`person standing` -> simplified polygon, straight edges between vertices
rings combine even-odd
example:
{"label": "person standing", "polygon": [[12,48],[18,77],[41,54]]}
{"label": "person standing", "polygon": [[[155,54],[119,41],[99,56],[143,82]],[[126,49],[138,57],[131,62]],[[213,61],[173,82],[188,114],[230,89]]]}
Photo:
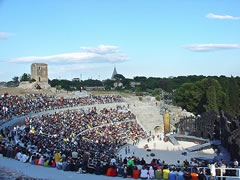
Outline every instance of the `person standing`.
{"label": "person standing", "polygon": [[207,179],[204,173],[203,172],[202,168],[199,172],[198,176],[198,180],[206,180]]}
{"label": "person standing", "polygon": [[211,176],[211,180],[215,180],[216,178],[216,167],[217,161],[214,161],[213,165],[212,163],[211,166],[210,170]]}
{"label": "person standing", "polygon": [[234,167],[237,168],[238,168],[239,164],[239,163],[236,158],[234,161]]}
{"label": "person standing", "polygon": [[[221,173],[224,177],[226,174],[226,165],[224,161],[222,161],[221,164],[221,169],[222,173]],[[222,179],[225,180],[227,178],[223,177]]]}

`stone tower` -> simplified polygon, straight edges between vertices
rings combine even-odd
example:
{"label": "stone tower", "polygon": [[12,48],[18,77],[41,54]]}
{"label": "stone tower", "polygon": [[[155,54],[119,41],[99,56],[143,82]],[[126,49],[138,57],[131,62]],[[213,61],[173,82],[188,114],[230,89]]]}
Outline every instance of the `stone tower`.
{"label": "stone tower", "polygon": [[44,83],[48,83],[48,65],[44,63],[33,63],[31,66],[31,79],[35,79],[37,81],[35,82]]}
{"label": "stone tower", "polygon": [[164,119],[164,134],[166,134],[170,132],[170,117],[168,111],[169,110],[165,110]]}
{"label": "stone tower", "polygon": [[114,76],[117,74],[116,67],[114,65],[114,69],[111,79],[114,80]]}

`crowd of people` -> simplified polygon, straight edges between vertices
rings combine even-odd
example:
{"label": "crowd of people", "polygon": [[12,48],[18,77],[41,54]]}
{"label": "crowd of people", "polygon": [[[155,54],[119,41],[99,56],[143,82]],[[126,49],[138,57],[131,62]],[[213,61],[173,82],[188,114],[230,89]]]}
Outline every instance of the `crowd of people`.
{"label": "crowd of people", "polygon": [[9,95],[6,93],[0,97],[0,123],[13,118],[15,115],[15,117],[27,115],[31,113],[35,113],[48,110],[57,109],[68,107],[80,106],[98,104],[103,104],[117,102],[122,102],[122,100],[121,96],[117,95],[97,96],[93,96],[74,98],[67,98],[50,95],[42,94],[28,94],[24,96],[15,96]]}
{"label": "crowd of people", "polygon": [[[209,176],[215,177],[220,172],[216,170],[217,164],[215,163],[208,168],[206,163],[194,160],[191,163],[186,160],[182,162],[178,161],[173,165],[166,164],[163,160],[157,159],[153,159],[151,163],[147,164],[144,158],[140,159],[137,157],[122,158],[118,153],[120,147],[128,147],[127,142],[131,141],[136,145],[140,139],[145,138],[149,140],[156,137],[147,134],[140,126],[137,122],[134,114],[129,111],[127,107],[118,105],[114,108],[109,108],[97,109],[97,107],[82,107],[76,110],[59,111],[52,114],[46,114],[41,116],[29,117],[25,118],[25,124],[22,126],[9,127],[0,130],[0,152],[4,157],[13,158],[24,163],[29,163],[40,166],[53,167],[66,171],[75,171],[79,173],[90,173],[98,175],[104,175],[113,177],[118,176],[128,178],[184,180],[182,179],[204,180]],[[34,113],[45,110],[82,105],[102,104],[122,101],[120,96],[91,96],[86,98],[72,99],[57,98],[52,96],[44,95],[28,95],[24,97],[10,96],[5,96],[0,99],[0,116],[2,119],[14,116],[20,116],[30,113]],[[236,175],[236,171],[232,170],[224,170],[219,174],[229,175]],[[219,167],[226,168],[227,164],[222,161],[218,163]],[[234,162],[233,167],[238,167],[238,163]],[[203,169],[199,167],[207,167]]]}

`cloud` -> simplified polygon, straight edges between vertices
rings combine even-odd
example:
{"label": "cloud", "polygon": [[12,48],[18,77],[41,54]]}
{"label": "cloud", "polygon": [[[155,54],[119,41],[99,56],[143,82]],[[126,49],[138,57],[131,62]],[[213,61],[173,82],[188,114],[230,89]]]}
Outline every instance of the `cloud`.
{"label": "cloud", "polygon": [[228,15],[219,15],[211,13],[207,14],[209,15],[206,15],[207,18],[216,19],[225,19],[236,20],[240,20],[240,17],[235,17]]}
{"label": "cloud", "polygon": [[11,62],[40,62],[38,61],[49,63],[65,63],[63,64],[72,63],[115,63],[124,62],[130,59],[128,57],[126,54],[120,53],[119,49],[117,46],[113,46],[101,45],[97,48],[85,47],[81,47],[81,49],[86,51],[88,52],[80,52],[70,53],[60,54],[48,56],[29,56],[10,59],[8,60]]}
{"label": "cloud", "polygon": [[119,51],[119,47],[115,46],[107,45],[99,45],[98,48],[86,47],[80,47],[80,49],[85,50],[88,52],[92,53],[101,54],[109,54],[121,52]]}
{"label": "cloud", "polygon": [[78,71],[76,72],[81,71],[83,71],[96,69],[96,67],[91,66],[87,66],[76,64],[72,65],[65,65],[55,66],[51,66],[51,69],[49,69],[49,75],[58,75],[64,73],[72,73]]}
{"label": "cloud", "polygon": [[240,47],[240,45],[238,44],[195,44],[191,45],[186,45],[182,47],[188,50],[198,52],[215,51],[223,50],[232,49],[239,49]]}
{"label": "cloud", "polygon": [[0,40],[4,40],[10,38],[8,37],[13,36],[16,34],[12,33],[4,32],[0,32]]}

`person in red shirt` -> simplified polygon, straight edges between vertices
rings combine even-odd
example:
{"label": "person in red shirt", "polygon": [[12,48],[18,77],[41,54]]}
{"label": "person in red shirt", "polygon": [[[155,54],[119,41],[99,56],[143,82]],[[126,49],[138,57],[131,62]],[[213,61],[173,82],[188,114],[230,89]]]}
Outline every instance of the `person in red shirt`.
{"label": "person in red shirt", "polygon": [[194,172],[192,174],[191,172],[192,180],[198,180],[198,174]]}
{"label": "person in red shirt", "polygon": [[133,177],[134,179],[138,179],[139,177],[140,172],[136,166],[135,165],[133,172]]}
{"label": "person in red shirt", "polygon": [[112,166],[111,176],[114,177],[118,176],[117,175],[117,169],[115,164],[115,162]]}

